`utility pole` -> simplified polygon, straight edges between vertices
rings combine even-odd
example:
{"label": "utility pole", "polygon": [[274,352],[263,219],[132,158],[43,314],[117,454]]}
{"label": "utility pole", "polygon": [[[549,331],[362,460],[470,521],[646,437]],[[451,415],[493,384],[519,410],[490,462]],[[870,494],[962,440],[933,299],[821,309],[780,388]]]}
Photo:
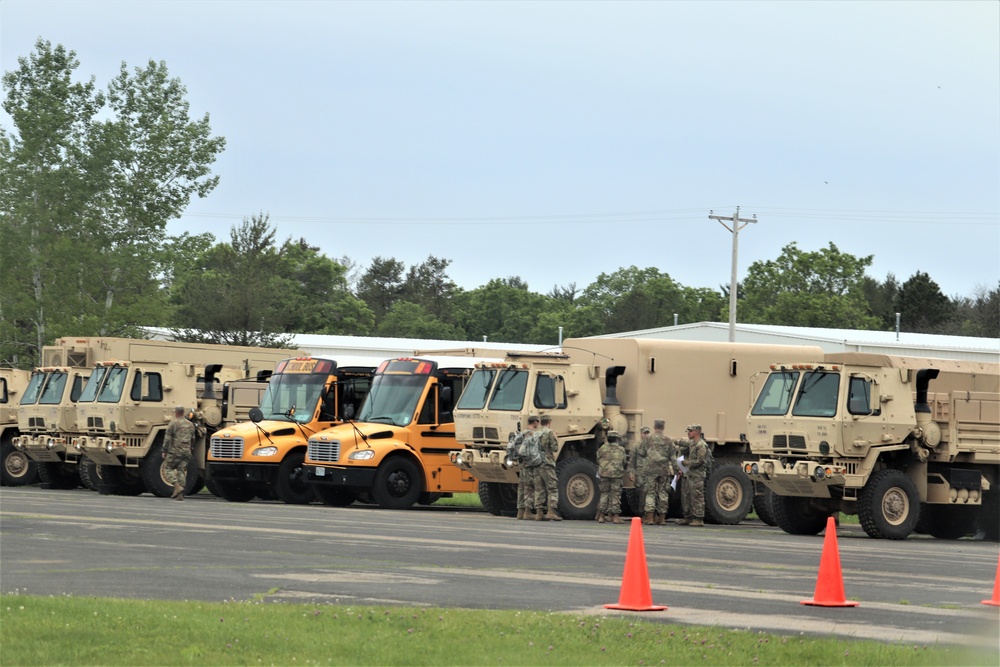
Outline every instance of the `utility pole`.
{"label": "utility pole", "polygon": [[[748,224],[757,222],[756,215],[751,219],[739,218],[739,206],[734,215],[729,217],[714,215],[712,210],[708,218],[716,220],[732,233],[733,242],[730,290],[729,327],[729,342],[735,342],[735,333],[737,298],[737,273],[738,239],[739,231]],[[732,223],[731,228],[726,222]]]}

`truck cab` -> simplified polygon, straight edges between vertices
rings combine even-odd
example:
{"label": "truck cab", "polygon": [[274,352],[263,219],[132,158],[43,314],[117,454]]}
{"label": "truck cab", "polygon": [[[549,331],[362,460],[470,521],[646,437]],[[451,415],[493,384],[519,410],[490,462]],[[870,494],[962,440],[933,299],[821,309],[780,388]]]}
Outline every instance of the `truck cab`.
{"label": "truck cab", "polygon": [[476,492],[476,480],[451,464],[450,456],[461,448],[455,441],[454,406],[465,385],[475,359],[415,358],[406,357],[383,361],[375,372],[370,391],[356,419],[310,436],[304,464],[308,479],[324,503],[335,506],[347,505],[362,496],[385,508],[405,509],[418,502],[428,504],[445,495]]}
{"label": "truck cab", "polygon": [[218,495],[233,502],[246,502],[256,497],[281,500],[291,504],[310,503],[316,498],[313,488],[304,478],[303,465],[310,436],[356,415],[369,392],[374,368],[363,360],[338,360],[317,355],[283,360],[278,363],[257,409],[249,414],[251,420],[221,429],[212,436],[207,461],[210,489]]}

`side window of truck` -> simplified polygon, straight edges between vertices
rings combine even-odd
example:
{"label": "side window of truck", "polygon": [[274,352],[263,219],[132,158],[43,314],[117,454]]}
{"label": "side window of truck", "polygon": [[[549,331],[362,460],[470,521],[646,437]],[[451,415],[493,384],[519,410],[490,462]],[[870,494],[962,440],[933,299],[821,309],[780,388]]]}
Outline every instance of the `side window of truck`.
{"label": "side window of truck", "polygon": [[163,398],[161,377],[159,373],[136,373],[130,393],[130,398],[135,401],[152,402],[161,402]]}
{"label": "side window of truck", "polygon": [[851,377],[849,385],[848,406],[848,413],[854,415],[869,415],[876,416],[880,414],[880,408],[872,410],[871,406],[872,386],[871,382],[867,378],[861,377]]}
{"label": "side window of truck", "polygon": [[566,407],[565,384],[562,377],[543,374],[538,374],[536,381],[536,385],[533,402],[534,407],[540,409],[553,409]]}
{"label": "side window of truck", "polygon": [[4,404],[8,403],[8,398],[7,383],[5,378],[0,378],[0,404]]}

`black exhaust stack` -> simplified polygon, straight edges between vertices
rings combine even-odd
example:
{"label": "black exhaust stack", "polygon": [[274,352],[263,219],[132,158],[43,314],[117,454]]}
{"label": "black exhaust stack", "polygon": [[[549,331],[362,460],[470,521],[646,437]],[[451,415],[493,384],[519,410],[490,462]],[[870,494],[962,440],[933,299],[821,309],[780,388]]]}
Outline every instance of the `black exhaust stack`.
{"label": "black exhaust stack", "polygon": [[930,381],[938,377],[939,369],[920,369],[916,375],[916,396],[914,408],[916,413],[931,413],[931,409],[927,402],[928,389]]}
{"label": "black exhaust stack", "polygon": [[205,366],[204,387],[202,398],[212,400],[216,399],[214,384],[217,381],[215,376],[224,367],[220,364],[211,364]]}
{"label": "black exhaust stack", "polygon": [[618,406],[620,404],[617,398],[617,380],[626,370],[624,366],[612,366],[607,369],[606,374],[606,396],[602,405],[609,405]]}

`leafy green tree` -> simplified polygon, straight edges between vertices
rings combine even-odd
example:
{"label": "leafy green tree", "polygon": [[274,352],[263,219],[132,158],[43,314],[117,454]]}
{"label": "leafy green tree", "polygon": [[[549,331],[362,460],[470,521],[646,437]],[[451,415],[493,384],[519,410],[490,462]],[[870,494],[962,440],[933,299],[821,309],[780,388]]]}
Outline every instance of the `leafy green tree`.
{"label": "leafy green tree", "polygon": [[421,306],[436,319],[442,322],[449,322],[453,320],[452,299],[458,288],[448,275],[446,271],[452,260],[440,259],[430,254],[422,264],[410,266],[400,292],[401,299]]}
{"label": "leafy green tree", "polygon": [[940,288],[927,273],[918,271],[902,284],[898,292],[895,304],[897,312],[901,313],[901,328],[907,331],[927,333],[943,333],[955,312],[955,305],[941,292]]}
{"label": "leafy green tree", "polygon": [[959,335],[1000,338],[1000,282],[991,289],[985,285],[977,285],[970,297],[966,297],[959,300],[956,307],[957,331]]}
{"label": "leafy green tree", "polygon": [[871,265],[873,256],[858,258],[841,251],[832,243],[817,252],[803,252],[794,242],[785,246],[777,260],[757,261],[749,267],[738,309],[738,320],[743,322],[792,326],[871,329],[879,328],[879,320],[868,313],[868,307],[863,288],[865,269]]}
{"label": "leafy green tree", "polygon": [[184,86],[169,77],[164,63],[152,63],[130,75],[125,64],[106,92],[98,92],[93,77],[86,83],[73,82],[79,63],[74,52],[39,39],[31,56],[19,59],[19,68],[4,75],[4,108],[14,121],[12,131],[0,130],[0,235],[4,249],[0,253],[0,338],[35,357],[41,345],[60,335],[136,335],[139,325],[160,323],[169,317],[162,280],[170,272],[165,227],[168,220],[178,216],[193,196],[205,196],[218,182],[208,171],[225,140],[211,137],[207,118],[190,122]]}
{"label": "leafy green tree", "polygon": [[176,293],[178,326],[177,337],[181,339],[230,344],[260,346],[281,346],[287,344],[289,338],[283,334],[292,315],[283,306],[290,291],[288,283],[281,275],[282,258],[275,245],[275,231],[270,225],[268,216],[262,213],[245,220],[232,228],[229,243],[216,244],[202,255],[195,270],[186,274],[177,287]]}
{"label": "leafy green tree", "polygon": [[882,330],[895,330],[895,323],[896,303],[900,286],[893,273],[889,273],[883,283],[866,275],[862,280],[862,290],[869,305],[869,313],[878,319],[879,324],[878,328]]}
{"label": "leafy green tree", "polygon": [[436,340],[466,340],[465,332],[458,327],[443,321],[427,310],[424,306],[406,301],[396,301],[378,327],[377,331],[379,335],[391,337],[429,339]]}
{"label": "leafy green tree", "polygon": [[485,336],[489,341],[506,342],[534,342],[529,337],[539,313],[547,311],[546,297],[529,291],[527,283],[517,276],[503,279],[493,279],[484,286],[462,293],[458,299],[457,307],[459,324],[471,340],[480,340]]}
{"label": "leafy green tree", "polygon": [[320,254],[318,247],[310,246],[304,237],[295,242],[287,240],[281,249],[282,265],[279,272],[289,282],[281,301],[291,316],[285,324],[285,331],[303,333],[367,335],[372,331],[374,324],[374,315],[364,302],[350,292],[347,279],[347,267],[337,261]]}
{"label": "leafy green tree", "polygon": [[404,283],[403,274],[405,266],[402,262],[395,259],[376,256],[369,267],[358,280],[357,296],[363,300],[374,314],[378,323],[389,311],[394,303],[402,297]]}

